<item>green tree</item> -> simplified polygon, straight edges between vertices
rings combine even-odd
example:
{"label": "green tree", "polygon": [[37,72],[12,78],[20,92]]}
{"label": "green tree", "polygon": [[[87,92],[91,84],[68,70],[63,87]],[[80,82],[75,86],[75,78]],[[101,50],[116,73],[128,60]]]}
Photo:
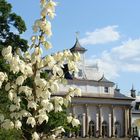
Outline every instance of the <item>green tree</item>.
{"label": "green tree", "polygon": [[[27,42],[26,40],[21,38],[20,35],[21,34],[26,31],[26,27],[25,23],[20,16],[19,17],[16,13],[12,12],[12,8],[11,4],[6,2],[6,0],[0,0],[0,49],[4,48],[2,47],[8,47],[6,46],[11,45],[13,49],[13,51],[16,51],[19,47],[22,51],[26,51],[28,48]],[[15,30],[16,30],[17,34],[12,31]]]}
{"label": "green tree", "polygon": [[[2,57],[2,56],[1,52],[3,48],[9,46],[7,45],[11,45],[12,47],[13,53],[19,49],[20,49],[25,52],[28,49],[27,40],[21,38],[20,35],[21,34],[26,31],[26,27],[25,23],[20,16],[19,17],[16,13],[12,12],[12,5],[5,0],[0,0],[0,71],[4,71],[11,75],[11,81],[13,77],[10,72],[9,70],[9,66]],[[1,105],[0,110],[5,110],[5,103],[7,103],[7,101],[2,90],[1,91],[0,98],[0,103]],[[13,30],[16,30],[16,33],[13,32]],[[19,34],[16,34],[17,33]]]}
{"label": "green tree", "polygon": [[[13,53],[19,50],[20,49],[25,52],[28,49],[27,40],[24,39],[20,37],[21,34],[26,31],[26,27],[25,23],[21,17],[16,14],[17,13],[12,12],[12,5],[5,0],[0,0],[0,71],[4,71],[8,73],[9,77],[11,77],[10,79],[14,78],[9,70],[9,66],[2,57],[2,56],[1,52],[3,48],[9,46],[7,45],[11,45],[13,49]],[[8,106],[7,96],[4,91],[5,90],[1,90],[0,93],[0,113],[3,113],[7,115],[7,116],[9,115]],[[2,131],[1,129],[0,134],[0,139],[4,139],[5,140],[5,137],[10,139],[11,140],[16,139],[17,137],[17,133],[16,135],[15,131]],[[13,135],[14,133],[15,135],[15,136]],[[13,32],[14,31],[16,32]],[[3,87],[4,89],[4,86]]]}

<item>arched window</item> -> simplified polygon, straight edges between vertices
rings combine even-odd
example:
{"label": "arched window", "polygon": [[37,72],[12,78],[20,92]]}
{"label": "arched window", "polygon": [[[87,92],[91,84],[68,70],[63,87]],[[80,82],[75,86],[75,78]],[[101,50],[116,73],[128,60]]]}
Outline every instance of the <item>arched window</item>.
{"label": "arched window", "polygon": [[96,126],[95,125],[94,121],[91,120],[89,123],[89,137],[95,137]]}
{"label": "arched window", "polygon": [[108,125],[106,121],[103,121],[102,126],[102,135],[103,137],[107,137],[108,135]]}
{"label": "arched window", "polygon": [[115,136],[117,137],[121,137],[121,126],[119,122],[117,120],[115,123]]}

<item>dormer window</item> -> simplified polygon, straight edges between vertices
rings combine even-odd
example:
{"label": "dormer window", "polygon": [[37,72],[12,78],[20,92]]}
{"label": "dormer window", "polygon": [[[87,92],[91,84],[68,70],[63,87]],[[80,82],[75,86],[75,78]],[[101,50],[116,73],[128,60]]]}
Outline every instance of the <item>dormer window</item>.
{"label": "dormer window", "polygon": [[140,110],[140,102],[136,102],[135,109],[136,110]]}
{"label": "dormer window", "polygon": [[104,92],[107,93],[109,92],[109,87],[104,87]]}
{"label": "dormer window", "polygon": [[78,77],[82,77],[83,75],[82,70],[80,68],[78,72]]}

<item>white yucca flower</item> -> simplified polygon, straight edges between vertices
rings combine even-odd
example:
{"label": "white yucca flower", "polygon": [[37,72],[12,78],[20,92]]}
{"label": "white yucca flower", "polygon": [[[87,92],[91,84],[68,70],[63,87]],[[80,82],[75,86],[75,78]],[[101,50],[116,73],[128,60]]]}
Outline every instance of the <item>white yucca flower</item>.
{"label": "white yucca flower", "polygon": [[21,121],[17,120],[15,122],[15,128],[17,129],[21,129],[22,124]]}
{"label": "white yucca flower", "polygon": [[68,116],[67,118],[67,122],[70,123],[72,122],[73,117],[72,116]]}
{"label": "white yucca flower", "polygon": [[42,124],[45,120],[47,124],[49,118],[48,117],[45,112],[44,114],[42,114],[38,115],[38,120],[39,124]]}
{"label": "white yucca flower", "polygon": [[6,121],[5,119],[1,126],[5,129],[7,130],[12,129],[14,128],[14,124],[10,119],[6,119]]}
{"label": "white yucca flower", "polygon": [[26,123],[32,126],[32,129],[36,124],[36,122],[34,117],[28,117],[27,122]]}
{"label": "white yucca flower", "polygon": [[12,50],[12,47],[10,46],[6,47],[8,48],[3,48],[2,53],[2,54],[4,57],[10,54],[11,54]]}
{"label": "white yucca flower", "polygon": [[34,132],[32,135],[32,140],[39,140],[40,138],[38,134],[36,133],[38,132]]}
{"label": "white yucca flower", "polygon": [[80,121],[78,119],[74,118],[72,120],[72,124],[73,128],[74,126],[78,127],[76,126],[80,125]]}
{"label": "white yucca flower", "polygon": [[8,91],[9,91],[11,87],[9,81],[5,86],[5,90]]}
{"label": "white yucca flower", "polygon": [[18,78],[17,76],[16,83],[16,84],[20,86],[21,85],[22,85],[25,79],[23,76],[19,76]]}
{"label": "white yucca flower", "polygon": [[37,103],[33,101],[28,101],[28,109],[31,108],[36,110],[37,108]]}

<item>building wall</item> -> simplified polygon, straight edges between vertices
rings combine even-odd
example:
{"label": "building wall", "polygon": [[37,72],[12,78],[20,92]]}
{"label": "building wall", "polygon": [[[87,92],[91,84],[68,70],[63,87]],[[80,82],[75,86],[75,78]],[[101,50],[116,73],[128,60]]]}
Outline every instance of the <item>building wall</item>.
{"label": "building wall", "polygon": [[108,87],[108,93],[104,93],[106,92],[104,90],[105,86],[99,86],[95,84],[95,85],[90,84],[86,83],[88,84],[84,83],[86,84],[80,84],[76,83],[78,84],[72,83],[68,85],[63,86],[65,85],[60,85],[60,92],[63,91],[61,92],[68,91],[69,88],[71,87],[80,88],[82,92],[83,93],[87,93],[98,94],[96,93],[101,94],[109,94],[113,95],[114,93],[114,87]]}
{"label": "building wall", "polygon": [[117,108],[114,108],[114,123],[117,122],[121,123],[120,124],[120,132],[119,132],[121,136],[123,136],[125,132],[124,131],[124,112],[123,108],[119,107],[115,107]]}
{"label": "building wall", "polygon": [[95,106],[88,106],[88,112],[89,118],[89,122],[92,121],[96,122],[96,115],[98,112],[97,111],[97,107]]}
{"label": "building wall", "polygon": [[[123,137],[128,135],[129,125],[129,117],[128,108],[124,108],[123,106],[116,106],[113,108],[114,112],[114,114],[112,114],[112,105],[106,105],[102,104],[101,106],[98,104],[93,104],[95,105],[89,104],[73,104],[72,106],[71,113],[79,119],[81,123],[82,129],[82,136],[84,137],[89,135],[89,131],[90,127],[89,126],[91,121],[93,121],[95,126],[95,135],[97,138],[97,132],[101,134],[101,138],[103,135],[103,126],[105,122],[107,127],[106,136],[108,137],[112,137],[112,135],[120,137]],[[113,120],[113,124],[112,122]],[[99,137],[99,134],[98,135]]]}

